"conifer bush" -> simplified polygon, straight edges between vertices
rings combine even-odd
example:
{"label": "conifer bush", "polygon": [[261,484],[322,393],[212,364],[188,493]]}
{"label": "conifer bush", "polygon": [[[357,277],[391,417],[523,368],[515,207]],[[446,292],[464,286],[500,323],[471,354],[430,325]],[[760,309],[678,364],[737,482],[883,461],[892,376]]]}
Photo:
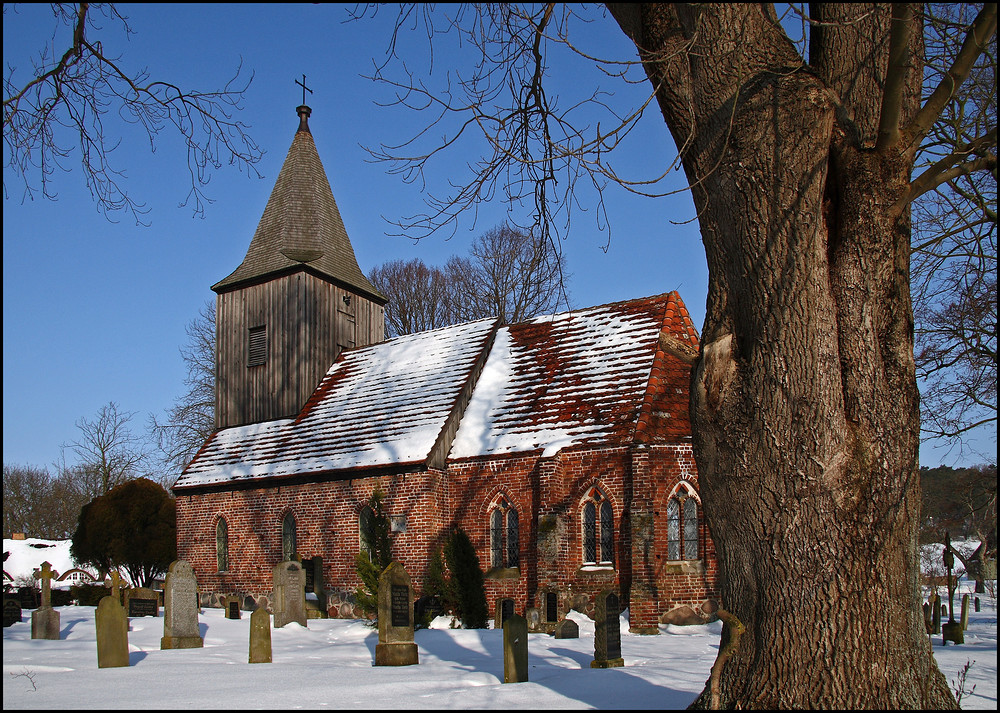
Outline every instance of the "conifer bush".
{"label": "conifer bush", "polygon": [[444,548],[444,556],[451,574],[450,588],[454,595],[454,607],[465,629],[488,628],[488,613],[483,574],[478,557],[469,537],[462,529],[458,528],[451,534]]}

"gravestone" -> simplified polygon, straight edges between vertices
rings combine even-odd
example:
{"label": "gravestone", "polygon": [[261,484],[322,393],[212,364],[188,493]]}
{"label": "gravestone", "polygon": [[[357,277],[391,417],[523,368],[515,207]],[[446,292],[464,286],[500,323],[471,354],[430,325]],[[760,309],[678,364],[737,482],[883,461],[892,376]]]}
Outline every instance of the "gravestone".
{"label": "gravestone", "polygon": [[555,638],[560,639],[579,638],[579,626],[574,620],[567,618],[557,624],[553,633]]}
{"label": "gravestone", "polygon": [[39,608],[32,612],[31,619],[31,639],[60,640],[60,613],[51,607],[51,580],[54,574],[48,561],[42,563],[39,575],[41,582],[41,599]]}
{"label": "gravestone", "polygon": [[142,617],[146,616],[159,617],[159,596],[154,590],[147,588],[141,587],[129,590],[126,594],[126,608],[128,617]]}
{"label": "gravestone", "polygon": [[961,611],[961,622],[963,631],[968,630],[969,618],[969,595],[963,593]]}
{"label": "gravestone", "polygon": [[22,610],[19,598],[5,596],[3,602],[4,602],[3,615],[3,625],[5,628],[11,626],[15,623],[21,623],[22,619]]}
{"label": "gravestone", "polygon": [[931,595],[930,601],[932,621],[932,627],[931,634],[939,634],[941,630],[941,607],[937,605],[938,600],[938,596],[936,593]]}
{"label": "gravestone", "polygon": [[171,649],[200,648],[205,644],[200,634],[197,589],[197,581],[192,566],[186,560],[176,560],[170,565],[164,586],[164,628],[160,646],[161,650]]}
{"label": "gravestone", "polygon": [[595,656],[591,664],[591,668],[610,668],[624,666],[621,651],[620,622],[620,606],[619,599],[616,593],[610,590],[604,590],[597,596],[595,610]]}
{"label": "gravestone", "polygon": [[527,623],[528,630],[535,633],[543,631],[543,626],[541,612],[537,607],[529,607],[525,609],[525,615],[524,617]]}
{"label": "gravestone", "polygon": [[375,649],[375,666],[396,666],[418,664],[418,652],[414,637],[413,596],[410,576],[399,562],[392,562],[379,577],[378,598],[378,619],[379,639]]}
{"label": "gravestone", "polygon": [[975,597],[974,602],[974,608],[975,612],[979,613],[981,610],[981,606],[980,599],[979,597]]}
{"label": "gravestone", "polygon": [[98,668],[123,667],[129,666],[128,629],[128,621],[124,609],[119,600],[117,573],[113,573],[112,593],[100,600],[95,615]]}
{"label": "gravestone", "polygon": [[234,595],[230,595],[223,598],[222,605],[227,619],[232,619],[236,620],[241,619],[241,609],[240,598]]}
{"label": "gravestone", "polygon": [[528,624],[526,619],[513,613],[503,624],[504,679],[504,683],[528,682]]}
{"label": "gravestone", "polygon": [[501,629],[506,620],[514,614],[514,610],[515,604],[513,599],[507,598],[500,598],[495,605],[494,628]]}
{"label": "gravestone", "polygon": [[291,622],[295,622],[307,627],[307,616],[305,606],[305,573],[300,564],[293,560],[278,563],[272,571],[274,594],[273,604],[274,618],[273,622],[274,628],[280,628]]}
{"label": "gravestone", "polygon": [[250,614],[249,663],[272,663],[271,635],[271,623],[270,614],[261,606]]}
{"label": "gravestone", "polygon": [[931,613],[931,605],[925,601],[922,605],[923,618],[925,629],[925,633],[929,634],[933,634],[933,627]]}
{"label": "gravestone", "polygon": [[327,610],[328,602],[323,575],[323,559],[319,555],[311,558],[302,560],[302,564],[305,575],[305,607],[307,618],[324,618],[328,616]]}
{"label": "gravestone", "polygon": [[443,613],[443,609],[438,597],[431,595],[426,595],[417,599],[414,604],[414,618],[415,624],[423,626],[428,626],[435,618]]}

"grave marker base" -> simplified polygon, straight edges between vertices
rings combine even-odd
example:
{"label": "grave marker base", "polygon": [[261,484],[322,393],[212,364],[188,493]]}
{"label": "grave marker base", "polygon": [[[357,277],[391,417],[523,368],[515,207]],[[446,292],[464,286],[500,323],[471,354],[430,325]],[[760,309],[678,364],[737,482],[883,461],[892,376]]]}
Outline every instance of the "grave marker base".
{"label": "grave marker base", "polygon": [[615,658],[617,659],[598,660],[594,660],[590,663],[591,668],[609,668],[622,667],[624,666],[624,662],[623,658]]}
{"label": "grave marker base", "polygon": [[160,650],[173,649],[202,648],[204,644],[203,638],[199,636],[165,636],[161,638]]}
{"label": "grave marker base", "polygon": [[418,664],[418,652],[417,645],[413,643],[399,642],[401,643],[377,643],[375,649],[375,666],[397,666]]}

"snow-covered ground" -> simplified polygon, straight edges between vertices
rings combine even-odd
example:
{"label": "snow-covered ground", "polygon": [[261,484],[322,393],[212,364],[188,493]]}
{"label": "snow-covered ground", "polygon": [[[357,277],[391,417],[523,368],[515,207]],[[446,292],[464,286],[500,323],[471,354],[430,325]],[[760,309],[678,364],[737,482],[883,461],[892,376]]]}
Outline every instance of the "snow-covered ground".
{"label": "snow-covered ground", "polygon": [[[586,616],[570,613],[580,625],[580,639],[557,639],[544,634],[529,634],[529,683],[503,684],[502,632],[498,630],[451,630],[438,618],[439,628],[416,631],[420,665],[400,667],[373,666],[377,633],[358,620],[309,620],[307,629],[294,623],[272,631],[273,664],[248,664],[249,614],[238,620],[225,619],[221,609],[202,609],[200,623],[205,645],[203,649],[159,650],[163,618],[132,618],[129,636],[130,667],[98,669],[93,607],[61,607],[61,641],[30,639],[30,612],[25,610],[22,623],[3,629],[3,709],[352,709],[680,709],[688,706],[704,686],[717,652],[721,623],[690,627],[661,626],[661,636],[622,635],[623,669],[593,669],[594,625]],[[941,647],[941,636],[931,637],[939,666],[954,688],[966,662],[970,662],[962,708],[995,710],[997,702],[997,625],[995,600],[983,599],[983,612],[972,614],[964,645]]]}

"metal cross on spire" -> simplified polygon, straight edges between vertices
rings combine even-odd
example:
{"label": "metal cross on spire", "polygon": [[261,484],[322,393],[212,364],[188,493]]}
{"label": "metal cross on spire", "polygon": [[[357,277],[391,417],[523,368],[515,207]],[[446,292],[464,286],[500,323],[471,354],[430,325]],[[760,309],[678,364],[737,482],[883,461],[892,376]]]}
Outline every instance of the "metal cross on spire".
{"label": "metal cross on spire", "polygon": [[306,81],[306,75],[302,74],[302,82],[295,80],[296,84],[302,87],[303,91],[303,97],[302,104],[305,105],[306,103],[306,92],[313,93],[311,89],[308,89],[305,83]]}

